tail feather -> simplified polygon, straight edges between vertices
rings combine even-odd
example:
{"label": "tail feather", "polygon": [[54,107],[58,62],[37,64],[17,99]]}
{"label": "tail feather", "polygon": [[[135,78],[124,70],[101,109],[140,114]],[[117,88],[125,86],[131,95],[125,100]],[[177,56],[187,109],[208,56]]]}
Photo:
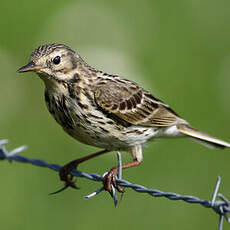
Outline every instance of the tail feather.
{"label": "tail feather", "polygon": [[187,135],[187,136],[191,137],[191,139],[209,147],[220,148],[230,147],[230,143],[226,142],[211,136],[192,127],[186,124],[181,124],[177,125],[178,130],[183,134]]}

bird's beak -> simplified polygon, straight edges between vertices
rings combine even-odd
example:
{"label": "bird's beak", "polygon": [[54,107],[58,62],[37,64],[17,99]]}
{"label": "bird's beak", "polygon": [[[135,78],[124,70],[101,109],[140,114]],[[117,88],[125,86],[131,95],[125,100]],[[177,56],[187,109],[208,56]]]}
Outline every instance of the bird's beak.
{"label": "bird's beak", "polygon": [[27,64],[28,65],[23,66],[16,71],[19,73],[32,71],[35,72],[41,69],[45,68],[45,66],[41,66],[35,65],[32,61]]}

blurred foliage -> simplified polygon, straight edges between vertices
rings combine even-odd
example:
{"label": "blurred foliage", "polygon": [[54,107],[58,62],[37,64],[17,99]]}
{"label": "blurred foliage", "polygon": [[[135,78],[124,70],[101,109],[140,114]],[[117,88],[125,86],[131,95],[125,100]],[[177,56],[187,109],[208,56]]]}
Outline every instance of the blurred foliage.
{"label": "blurred foliage", "polygon": [[[7,148],[13,148],[26,143],[30,148],[25,154],[31,157],[44,159],[50,162],[62,164],[95,151],[95,148],[78,143],[64,133],[47,112],[43,98],[44,85],[34,73],[18,75],[15,71],[27,62],[33,49],[44,43],[57,42],[65,43],[75,49],[91,65],[105,71],[118,74],[137,81],[173,107],[183,117],[199,128],[229,141],[230,111],[229,101],[230,93],[230,16],[229,12],[230,2],[226,0],[191,0],[159,1],[155,0],[133,1],[104,1],[79,1],[47,1],[43,0],[32,2],[28,0],[14,1],[2,0],[0,20],[1,24],[0,49],[1,77],[0,104],[0,139],[8,138],[12,142]],[[48,170],[17,163],[11,165],[7,162],[1,162],[0,173],[1,177],[0,216],[2,229],[32,230],[41,229],[124,229],[128,227],[134,229],[213,229],[217,229],[217,215],[197,205],[189,205],[182,202],[174,202],[158,198],[153,198],[127,190],[120,206],[115,209],[109,195],[104,193],[89,201],[85,201],[82,197],[101,185],[78,178],[79,191],[69,190],[55,196],[47,196],[61,186],[57,174]],[[230,150],[211,150],[188,140],[176,139],[178,140],[162,140],[155,143],[148,143],[144,150],[144,161],[142,166],[124,171],[123,177],[133,182],[167,191],[195,195],[205,199],[210,199],[217,175],[221,175],[223,180],[221,190],[229,199],[230,195],[230,176],[229,172]],[[116,164],[116,155],[111,153],[79,166],[82,171],[102,173]],[[130,161],[130,156],[124,152],[123,161]]]}

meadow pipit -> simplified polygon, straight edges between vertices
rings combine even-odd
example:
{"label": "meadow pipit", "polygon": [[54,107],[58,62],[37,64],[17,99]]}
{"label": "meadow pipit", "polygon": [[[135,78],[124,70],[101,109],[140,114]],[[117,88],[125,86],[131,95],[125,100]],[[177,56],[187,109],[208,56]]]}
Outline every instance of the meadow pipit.
{"label": "meadow pipit", "polygon": [[[60,191],[70,186],[76,187],[69,172],[80,163],[100,155],[108,152],[121,150],[131,152],[133,161],[122,166],[123,169],[139,165],[142,160],[142,145],[148,141],[166,137],[187,137],[209,146],[219,148],[230,147],[230,144],[226,142],[206,134],[192,127],[166,104],[135,83],[129,80],[97,70],[88,65],[76,52],[66,45],[60,44],[48,44],[39,47],[32,53],[28,64],[18,69],[19,73],[31,71],[36,72],[45,84],[45,100],[49,111],[55,119],[70,136],[83,143],[104,149],[101,151],[73,161],[65,165],[60,171],[60,179],[65,182],[65,186]],[[123,191],[116,184],[117,167],[113,167],[104,178],[104,188],[111,193],[111,183],[120,191]]]}

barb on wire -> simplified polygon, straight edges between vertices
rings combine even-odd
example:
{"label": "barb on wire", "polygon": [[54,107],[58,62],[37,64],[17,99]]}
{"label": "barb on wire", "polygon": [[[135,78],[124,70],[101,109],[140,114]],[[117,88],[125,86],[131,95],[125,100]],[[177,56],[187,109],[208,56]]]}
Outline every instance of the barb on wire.
{"label": "barb on wire", "polygon": [[[223,223],[224,217],[230,225],[230,218],[227,216],[230,212],[230,201],[223,195],[218,193],[220,187],[221,179],[222,178],[218,177],[211,201],[209,200],[204,200],[194,196],[186,195],[182,195],[170,192],[165,192],[155,189],[149,189],[141,185],[133,184],[128,181],[122,179],[122,167],[121,156],[119,151],[117,155],[118,159],[118,174],[117,185],[124,187],[131,188],[137,192],[146,193],[154,197],[163,197],[167,198],[171,200],[180,200],[184,201],[188,203],[194,203],[202,205],[203,207],[210,208],[216,212],[219,216],[219,225],[218,229],[221,230],[223,229]],[[0,140],[0,160],[6,159],[10,162],[15,161],[25,163],[29,163],[36,166],[45,167],[51,169],[55,171],[59,171],[62,166],[55,164],[50,164],[42,160],[38,159],[31,159],[21,155],[15,155],[25,150],[27,146],[22,146],[13,150],[9,152],[6,150],[5,145],[9,142],[6,140]],[[101,176],[97,174],[91,173],[87,173],[80,171],[76,169],[71,171],[71,175],[78,177],[83,177],[95,181],[99,182],[103,181],[103,178],[105,174]],[[85,199],[90,199],[104,190],[103,186],[94,192],[86,196],[85,195]],[[115,206],[119,203],[118,202],[115,191],[115,187],[112,187],[114,191],[113,198]]]}

